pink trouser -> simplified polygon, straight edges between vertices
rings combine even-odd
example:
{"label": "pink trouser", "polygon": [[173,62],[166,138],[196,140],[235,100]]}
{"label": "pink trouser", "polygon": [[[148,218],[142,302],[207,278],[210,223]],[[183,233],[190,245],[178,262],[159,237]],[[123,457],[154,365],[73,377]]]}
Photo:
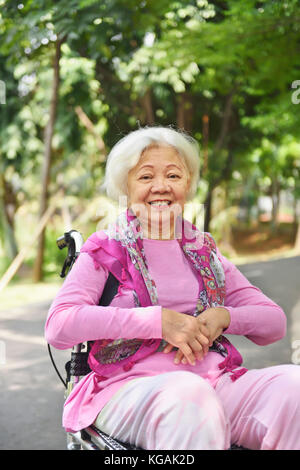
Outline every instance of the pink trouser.
{"label": "pink trouser", "polygon": [[103,431],[124,442],[129,442],[144,449],[187,450],[229,449],[231,442],[250,449],[269,449],[300,450],[300,367],[296,365],[280,365],[269,368],[250,370],[233,382],[227,372],[218,381],[216,388],[212,387],[209,382],[193,373],[182,371],[165,373],[155,376],[134,379],[122,387],[105,406],[94,423]]}

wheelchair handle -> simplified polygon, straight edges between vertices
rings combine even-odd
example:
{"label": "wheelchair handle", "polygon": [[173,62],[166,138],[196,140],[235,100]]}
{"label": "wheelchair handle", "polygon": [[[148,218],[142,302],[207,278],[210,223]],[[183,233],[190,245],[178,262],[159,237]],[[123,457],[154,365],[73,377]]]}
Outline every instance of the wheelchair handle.
{"label": "wheelchair handle", "polygon": [[60,276],[62,278],[66,276],[66,271],[71,269],[80,252],[80,250],[83,244],[84,240],[82,236],[79,232],[75,230],[70,230],[72,231],[66,232],[55,241],[59,249],[68,248],[68,253],[63,266]]}

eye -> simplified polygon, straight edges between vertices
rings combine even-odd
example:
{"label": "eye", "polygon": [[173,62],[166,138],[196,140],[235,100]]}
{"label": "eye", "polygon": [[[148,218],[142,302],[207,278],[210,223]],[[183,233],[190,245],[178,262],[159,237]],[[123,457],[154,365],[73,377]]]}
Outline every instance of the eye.
{"label": "eye", "polygon": [[143,175],[138,179],[142,180],[146,180],[151,179],[152,176],[150,175]]}
{"label": "eye", "polygon": [[172,179],[180,178],[180,176],[176,174],[171,174],[167,176]]}

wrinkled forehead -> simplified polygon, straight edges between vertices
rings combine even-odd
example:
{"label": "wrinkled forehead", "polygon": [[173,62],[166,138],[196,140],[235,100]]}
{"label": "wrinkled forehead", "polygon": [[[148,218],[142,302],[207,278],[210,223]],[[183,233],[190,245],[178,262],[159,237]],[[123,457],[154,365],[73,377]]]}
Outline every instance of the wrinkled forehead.
{"label": "wrinkled forehead", "polygon": [[182,156],[176,148],[170,145],[162,144],[155,143],[148,146],[143,150],[141,154],[138,162],[135,167],[136,170],[147,164],[152,165],[159,165],[161,166],[166,165],[170,166],[171,164],[175,165],[181,169],[185,170],[189,173],[184,157]]}

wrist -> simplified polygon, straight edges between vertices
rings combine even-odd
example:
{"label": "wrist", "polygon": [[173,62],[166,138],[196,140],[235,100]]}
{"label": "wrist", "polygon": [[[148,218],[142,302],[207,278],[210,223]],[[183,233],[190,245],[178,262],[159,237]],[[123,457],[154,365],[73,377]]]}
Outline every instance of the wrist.
{"label": "wrist", "polygon": [[221,325],[223,329],[224,330],[228,328],[230,324],[231,318],[229,310],[228,310],[224,307],[216,307],[222,312],[221,319]]}

